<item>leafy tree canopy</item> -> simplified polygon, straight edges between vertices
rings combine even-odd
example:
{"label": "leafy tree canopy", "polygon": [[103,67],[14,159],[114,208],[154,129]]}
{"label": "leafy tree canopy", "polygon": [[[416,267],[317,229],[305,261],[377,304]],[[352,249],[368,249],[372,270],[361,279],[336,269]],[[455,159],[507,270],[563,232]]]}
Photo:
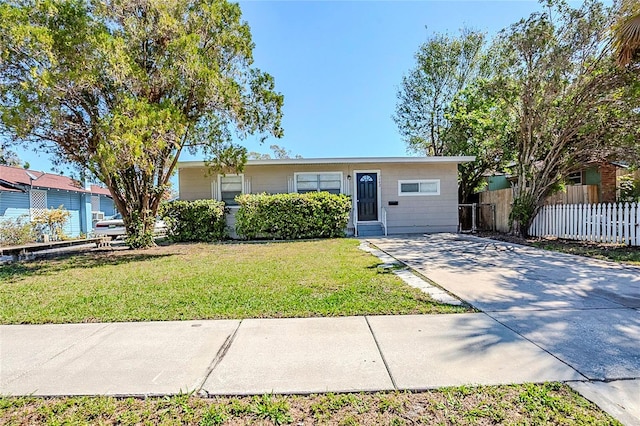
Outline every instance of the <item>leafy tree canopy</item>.
{"label": "leafy tree canopy", "polygon": [[606,29],[611,26],[612,11],[596,0],[585,1],[579,8],[572,8],[565,1],[548,1],[548,12],[534,14],[503,31],[495,42],[501,61],[498,68],[500,77],[495,80],[495,96],[509,106],[508,110],[516,119],[515,145],[517,156],[517,184],[515,188],[514,209],[511,216],[515,233],[526,234],[530,223],[546,196],[558,188],[564,177],[589,163],[624,157],[628,159],[637,154],[638,131],[640,124],[638,110],[638,82],[635,76],[616,67],[608,47]]}
{"label": "leafy tree canopy", "polygon": [[299,154],[293,155],[290,150],[276,144],[271,144],[270,148],[273,154],[273,158],[270,153],[249,152],[248,159],[257,160],[266,160],[274,158],[277,159],[287,159],[294,158],[299,159],[303,157]]}
{"label": "leafy tree canopy", "polygon": [[10,150],[2,145],[0,145],[0,165],[13,166],[20,166],[21,162],[19,158],[16,153]]}
{"label": "leafy tree canopy", "polygon": [[71,163],[95,176],[107,185],[118,209],[122,213],[132,247],[151,246],[154,216],[182,151],[203,152],[214,168],[241,168],[246,158],[246,149],[231,142],[234,134],[240,138],[253,134],[280,136],[283,96],[275,91],[273,77],[252,66],[253,45],[248,24],[242,21],[240,7],[223,0],[10,0],[0,4],[0,39],[4,40],[0,54],[0,123],[13,139],[49,152],[61,162]]}
{"label": "leafy tree canopy", "polygon": [[512,130],[511,117],[504,108],[504,102],[492,98],[490,81],[493,77],[494,52],[486,48],[485,34],[464,28],[457,37],[438,33],[421,46],[415,56],[417,65],[403,79],[397,97],[396,113],[393,118],[410,151],[425,155],[476,155],[476,162],[459,165],[459,198],[464,204],[484,182],[483,175],[500,168],[512,158],[511,151]]}

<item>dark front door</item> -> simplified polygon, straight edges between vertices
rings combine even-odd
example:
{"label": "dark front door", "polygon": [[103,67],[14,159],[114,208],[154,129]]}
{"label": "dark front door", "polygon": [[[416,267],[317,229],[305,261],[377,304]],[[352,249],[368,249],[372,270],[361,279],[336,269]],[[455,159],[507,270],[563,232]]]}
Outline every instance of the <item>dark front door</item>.
{"label": "dark front door", "polygon": [[356,173],[357,185],[357,199],[358,221],[378,221],[377,202],[377,173]]}

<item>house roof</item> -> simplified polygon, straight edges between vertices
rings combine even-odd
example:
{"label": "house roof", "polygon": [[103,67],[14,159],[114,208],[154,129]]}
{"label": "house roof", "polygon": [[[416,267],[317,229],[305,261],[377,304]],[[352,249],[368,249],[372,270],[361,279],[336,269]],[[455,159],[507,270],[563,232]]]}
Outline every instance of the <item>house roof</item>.
{"label": "house roof", "polygon": [[[249,166],[270,165],[299,165],[322,164],[336,164],[391,163],[460,163],[474,161],[474,156],[433,156],[429,157],[364,157],[322,158],[307,158],[285,159],[249,160],[245,164]],[[204,167],[206,162],[203,161],[188,161],[179,163],[177,168]]]}
{"label": "house roof", "polygon": [[31,187],[38,189],[52,189],[72,191],[77,192],[110,195],[107,189],[95,185],[91,185],[91,191],[87,190],[80,182],[69,177],[60,175],[30,170],[18,167],[4,166],[0,165],[0,190],[5,191],[22,192]]}
{"label": "house roof", "polygon": [[90,189],[92,194],[97,195],[103,195],[111,197],[111,194],[108,188],[106,188],[93,184],[91,184]]}

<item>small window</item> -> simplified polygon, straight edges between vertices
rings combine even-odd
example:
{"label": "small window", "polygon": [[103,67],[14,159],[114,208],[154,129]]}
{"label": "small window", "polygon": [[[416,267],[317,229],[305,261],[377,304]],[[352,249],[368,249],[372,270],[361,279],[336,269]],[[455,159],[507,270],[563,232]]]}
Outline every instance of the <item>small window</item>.
{"label": "small window", "polygon": [[225,176],[220,176],[220,188],[221,200],[227,205],[238,205],[234,198],[238,195],[242,194],[243,184],[243,175],[227,175]]}
{"label": "small window", "polygon": [[440,180],[402,180],[398,182],[398,196],[408,196],[431,195],[440,195]]}
{"label": "small window", "polygon": [[580,170],[579,172],[575,172],[568,175],[567,179],[567,183],[571,185],[582,185],[582,173]]}
{"label": "small window", "polygon": [[330,172],[328,173],[296,173],[295,176],[296,191],[299,193],[315,192],[324,191],[334,194],[340,194],[342,187],[342,173],[337,172],[337,173]]}

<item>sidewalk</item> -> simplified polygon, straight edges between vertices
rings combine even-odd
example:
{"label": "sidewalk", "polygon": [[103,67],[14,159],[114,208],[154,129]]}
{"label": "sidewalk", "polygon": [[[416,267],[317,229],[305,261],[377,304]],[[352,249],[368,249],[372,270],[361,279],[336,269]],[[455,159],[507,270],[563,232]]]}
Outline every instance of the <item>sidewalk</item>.
{"label": "sidewalk", "polygon": [[159,395],[193,391],[211,394],[307,393],[391,390],[415,390],[465,384],[492,384],[555,381],[584,380],[583,376],[538,347],[484,314],[476,314],[277,319],[54,325],[12,325],[0,327],[1,351],[0,394],[49,396],[54,395]]}

